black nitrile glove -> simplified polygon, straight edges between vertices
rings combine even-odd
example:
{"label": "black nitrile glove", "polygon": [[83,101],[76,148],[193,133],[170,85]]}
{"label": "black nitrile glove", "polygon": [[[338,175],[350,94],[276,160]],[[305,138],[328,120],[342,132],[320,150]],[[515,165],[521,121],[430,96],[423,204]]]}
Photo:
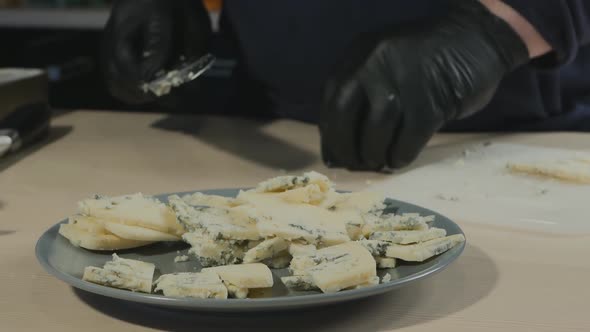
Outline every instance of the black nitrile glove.
{"label": "black nitrile glove", "polygon": [[483,108],[490,100],[503,76],[518,66],[527,62],[529,57],[526,45],[507,23],[491,13],[476,0],[454,0],[448,15],[436,21],[402,26],[370,37],[376,42],[363,39],[367,47],[357,45],[352,54],[345,55],[351,60],[328,81],[325,93],[325,101],[320,118],[323,157],[326,164],[333,167],[344,167],[356,170],[378,170],[403,167],[412,162],[434,134],[448,122],[465,117]]}
{"label": "black nitrile glove", "polygon": [[208,13],[200,0],[115,0],[113,6],[112,11],[104,32],[104,38],[102,48],[102,64],[107,85],[111,94],[122,101],[132,104],[140,104],[155,101],[155,96],[140,89],[141,84],[152,80],[158,72],[168,70],[180,61],[181,57],[191,59],[204,55],[208,50],[211,33],[211,27]]}

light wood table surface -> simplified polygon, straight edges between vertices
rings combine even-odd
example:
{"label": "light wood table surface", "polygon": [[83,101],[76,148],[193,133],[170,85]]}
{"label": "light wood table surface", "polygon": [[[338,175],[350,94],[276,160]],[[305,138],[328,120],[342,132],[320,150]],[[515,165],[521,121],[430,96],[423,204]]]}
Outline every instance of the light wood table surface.
{"label": "light wood table surface", "polygon": [[[34,258],[34,245],[39,236],[53,224],[75,211],[77,201],[94,193],[121,194],[134,192],[159,193],[211,188],[251,186],[260,180],[286,172],[293,173],[314,169],[332,177],[341,189],[357,190],[390,175],[329,170],[322,165],[319,153],[319,137],[315,127],[290,121],[263,123],[248,120],[164,115],[76,111],[54,119],[51,140],[42,146],[0,161],[0,331],[39,331],[48,332],[169,330],[174,331],[220,331],[231,330],[316,331],[590,331],[590,235],[558,236],[491,227],[465,220],[458,221],[468,236],[468,245],[462,257],[446,270],[437,275],[395,292],[361,301],[303,311],[236,315],[169,311],[109,299],[75,290],[45,272]],[[493,135],[494,140],[546,146],[590,150],[590,135],[555,133],[551,134],[533,134]],[[440,159],[461,144],[487,139],[491,135],[438,135],[414,166]]]}

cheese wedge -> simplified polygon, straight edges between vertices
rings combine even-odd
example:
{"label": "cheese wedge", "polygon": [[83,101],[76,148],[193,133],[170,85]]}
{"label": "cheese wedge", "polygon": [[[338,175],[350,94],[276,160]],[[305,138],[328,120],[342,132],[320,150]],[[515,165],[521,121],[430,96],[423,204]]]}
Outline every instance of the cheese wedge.
{"label": "cheese wedge", "polygon": [[243,259],[243,263],[250,263],[259,262],[266,259],[271,258],[283,251],[287,250],[289,246],[289,242],[283,239],[279,238],[272,238],[264,241],[259,244],[255,247],[247,251]]}
{"label": "cheese wedge", "polygon": [[457,234],[441,238],[435,239],[417,244],[405,245],[390,244],[387,248],[386,253],[386,257],[398,258],[407,261],[421,262],[432,257],[445,252],[460,243],[464,242],[466,238],[461,234]]}
{"label": "cheese wedge", "polygon": [[187,297],[205,299],[213,298],[220,299],[226,299],[228,296],[228,290],[216,273],[208,272],[201,272],[199,273],[184,273],[166,274],[159,277],[155,282],[156,286],[155,291],[162,291],[165,296],[176,297]]}
{"label": "cheese wedge", "polygon": [[408,214],[399,215],[393,214],[388,214],[380,216],[366,215],[365,224],[363,227],[363,234],[368,238],[373,232],[392,231],[399,231],[406,230],[419,231],[428,230],[428,224],[434,220],[434,216],[421,216],[417,214]]}
{"label": "cheese wedge", "polygon": [[137,193],[136,194],[117,197],[96,196],[95,198],[84,200],[78,203],[78,209],[80,214],[96,218],[105,221],[123,224],[133,226],[138,226],[162,232],[179,236],[183,234],[184,230],[177,222],[173,211],[157,199]]}
{"label": "cheese wedge", "polygon": [[446,230],[438,228],[429,228],[431,229],[420,231],[394,231],[376,232],[370,235],[370,239],[384,241],[397,244],[406,244],[417,243],[447,236],[446,235]]}
{"label": "cheese wedge", "polygon": [[374,259],[370,252],[357,242],[349,242],[338,245],[325,248],[318,250],[315,254],[307,256],[295,256],[292,261],[291,266],[291,270],[294,275],[298,275],[310,277],[313,285],[315,285],[325,293],[329,293],[369,283],[373,280],[376,275],[376,264]]}
{"label": "cheese wedge", "polygon": [[83,280],[98,284],[116,288],[126,289],[140,292],[151,293],[152,281],[155,270],[155,265],[150,263],[134,260],[121,258],[113,253],[113,259],[105,264],[103,268],[89,266],[84,269]]}
{"label": "cheese wedge", "polygon": [[113,234],[125,239],[154,242],[165,241],[177,241],[181,240],[181,237],[174,235],[138,226],[133,226],[111,222],[104,222],[104,226],[106,230]]}
{"label": "cheese wedge", "polygon": [[69,240],[72,245],[90,250],[108,251],[134,248],[144,246],[154,242],[142,241],[123,239],[112,234],[98,233],[92,233],[82,227],[80,227],[76,224],[61,224],[59,230],[59,234]]}
{"label": "cheese wedge", "polygon": [[212,272],[217,274],[223,281],[241,288],[267,288],[273,286],[273,278],[272,273],[268,267],[261,263],[254,263],[252,264],[231,265],[205,268],[201,271],[206,272]]}
{"label": "cheese wedge", "polygon": [[187,231],[191,231],[199,230],[203,231],[211,237],[215,239],[248,240],[259,240],[261,237],[256,226],[255,220],[250,217],[251,213],[248,207],[223,208],[209,207],[196,208],[189,205],[177,196],[170,196],[169,201],[170,205],[175,212],[179,222]]}

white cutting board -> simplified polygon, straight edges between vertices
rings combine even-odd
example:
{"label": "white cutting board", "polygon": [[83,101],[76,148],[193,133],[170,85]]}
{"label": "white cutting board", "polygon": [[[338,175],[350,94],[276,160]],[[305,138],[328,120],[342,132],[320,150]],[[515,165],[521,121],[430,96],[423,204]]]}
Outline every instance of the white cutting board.
{"label": "white cutting board", "polygon": [[568,183],[557,180],[510,173],[506,167],[507,163],[519,163],[561,160],[590,155],[570,150],[552,149],[510,144],[481,144],[466,150],[460,155],[398,175],[372,185],[367,190],[380,192],[390,197],[409,202],[434,210],[458,221],[480,223],[537,231],[567,234],[590,234],[590,185]]}

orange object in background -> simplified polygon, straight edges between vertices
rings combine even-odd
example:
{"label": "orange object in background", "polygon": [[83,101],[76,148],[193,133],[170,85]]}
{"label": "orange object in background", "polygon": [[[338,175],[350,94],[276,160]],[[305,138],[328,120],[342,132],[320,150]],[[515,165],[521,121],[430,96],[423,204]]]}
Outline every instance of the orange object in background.
{"label": "orange object in background", "polygon": [[217,12],[221,10],[222,2],[222,0],[203,0],[204,4],[208,11],[213,12]]}

